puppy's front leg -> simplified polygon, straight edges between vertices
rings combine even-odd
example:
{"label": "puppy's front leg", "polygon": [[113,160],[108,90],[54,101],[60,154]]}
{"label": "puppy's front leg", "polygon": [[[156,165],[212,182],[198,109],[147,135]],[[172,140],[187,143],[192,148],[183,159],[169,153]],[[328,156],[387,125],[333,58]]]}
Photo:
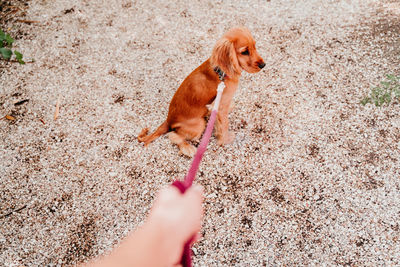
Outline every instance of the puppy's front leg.
{"label": "puppy's front leg", "polygon": [[230,109],[230,105],[235,92],[238,86],[238,82],[225,81],[226,88],[224,90],[221,100],[219,108],[218,113],[216,124],[216,135],[218,140],[218,144],[221,145],[228,144],[234,141],[235,135],[229,131],[229,123],[228,116]]}

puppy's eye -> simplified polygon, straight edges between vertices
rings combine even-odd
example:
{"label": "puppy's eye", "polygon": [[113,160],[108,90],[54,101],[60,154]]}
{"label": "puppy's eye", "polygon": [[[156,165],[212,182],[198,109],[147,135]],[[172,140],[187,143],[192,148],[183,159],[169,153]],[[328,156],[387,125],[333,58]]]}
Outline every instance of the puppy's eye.
{"label": "puppy's eye", "polygon": [[241,52],[242,55],[249,55],[249,51],[247,48],[245,51]]}

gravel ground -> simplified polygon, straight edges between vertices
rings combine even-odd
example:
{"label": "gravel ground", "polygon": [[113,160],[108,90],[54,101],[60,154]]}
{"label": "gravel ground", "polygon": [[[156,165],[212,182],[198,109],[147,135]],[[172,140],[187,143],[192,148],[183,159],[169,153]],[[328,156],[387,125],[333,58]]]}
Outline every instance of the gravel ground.
{"label": "gravel ground", "polygon": [[[235,100],[236,106],[231,115],[231,128],[236,134],[235,143],[221,148],[212,139],[201,166],[197,182],[205,187],[205,215],[201,241],[193,247],[195,266],[349,265],[354,266],[400,265],[399,223],[400,219],[400,105],[398,100],[380,108],[370,105],[362,106],[358,102],[389,73],[400,74],[400,4],[398,0],[309,0],[191,1],[53,0],[30,0],[21,15],[26,20],[39,21],[29,24],[12,20],[2,21],[3,28],[18,38],[15,44],[28,61],[33,58],[35,62],[22,65],[0,61],[0,116],[11,115],[15,120],[0,119],[0,266],[47,266],[75,264],[110,250],[122,237],[142,223],[159,189],[184,176],[191,161],[178,155],[177,150],[164,135],[145,149],[135,138],[143,127],[154,129],[165,119],[169,101],[182,80],[196,67],[209,57],[215,41],[231,26],[244,25],[251,30],[267,66],[258,75],[244,73]],[[61,104],[58,119],[53,118],[57,101]],[[14,104],[25,99],[30,100],[20,105]]]}

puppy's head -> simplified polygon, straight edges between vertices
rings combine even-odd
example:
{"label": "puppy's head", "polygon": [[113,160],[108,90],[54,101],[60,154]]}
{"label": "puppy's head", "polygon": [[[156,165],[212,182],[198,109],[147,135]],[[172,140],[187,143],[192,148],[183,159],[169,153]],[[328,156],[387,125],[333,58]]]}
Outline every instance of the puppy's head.
{"label": "puppy's head", "polygon": [[261,70],[265,65],[264,61],[259,55],[256,49],[254,40],[249,30],[245,28],[233,28],[226,33],[220,40],[218,40],[213,50],[211,58],[211,64],[215,67],[220,67],[228,76],[239,76],[242,70],[251,73],[255,73]]}

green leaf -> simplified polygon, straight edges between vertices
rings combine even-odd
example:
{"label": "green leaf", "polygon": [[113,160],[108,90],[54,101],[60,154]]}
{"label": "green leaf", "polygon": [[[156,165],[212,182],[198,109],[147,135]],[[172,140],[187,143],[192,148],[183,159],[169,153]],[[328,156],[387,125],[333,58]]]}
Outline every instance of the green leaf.
{"label": "green leaf", "polygon": [[397,99],[398,98],[400,97],[400,89],[398,88],[397,87],[394,91],[394,95]]}
{"label": "green leaf", "polygon": [[386,77],[387,79],[393,82],[394,82],[398,79],[395,78],[397,77],[391,74],[387,74]]}
{"label": "green leaf", "polygon": [[385,96],[380,96],[378,102],[379,100],[379,106],[382,106],[385,102]]}
{"label": "green leaf", "polygon": [[2,55],[4,59],[8,60],[10,59],[12,55],[12,51],[10,49],[6,48],[0,48],[0,52]]}
{"label": "green leaf", "polygon": [[23,55],[19,52],[16,50],[15,49],[14,53],[16,57],[16,59],[22,59]]}
{"label": "green leaf", "polygon": [[390,87],[390,83],[385,81],[383,81],[382,80],[381,85],[383,85],[385,89],[386,88]]}
{"label": "green leaf", "polygon": [[5,34],[0,28],[0,42],[1,42],[5,40]]}
{"label": "green leaf", "polygon": [[384,103],[385,101],[388,105],[390,103],[392,99],[391,96],[391,92],[388,92],[383,95]]}
{"label": "green leaf", "polygon": [[11,47],[14,41],[14,40],[8,33],[5,37],[5,41],[6,41],[8,46]]}
{"label": "green leaf", "polygon": [[15,50],[14,53],[18,62],[21,64],[25,64],[26,63],[22,60],[23,56],[21,53]]}
{"label": "green leaf", "polygon": [[371,98],[367,97],[363,99],[360,103],[364,106],[369,103],[371,103]]}
{"label": "green leaf", "polygon": [[371,97],[374,98],[380,97],[378,96],[381,94],[382,90],[380,87],[374,87],[371,92]]}

